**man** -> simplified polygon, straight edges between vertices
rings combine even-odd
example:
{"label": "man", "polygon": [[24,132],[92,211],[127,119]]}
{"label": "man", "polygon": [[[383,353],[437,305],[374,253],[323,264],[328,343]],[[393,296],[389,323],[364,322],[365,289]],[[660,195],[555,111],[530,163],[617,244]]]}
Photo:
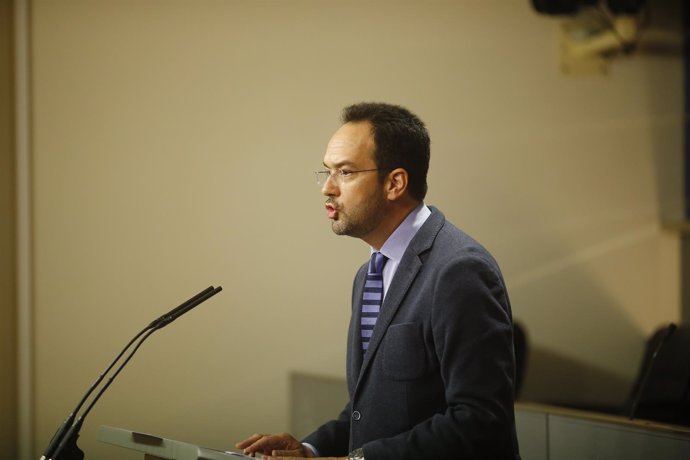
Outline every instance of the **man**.
{"label": "man", "polygon": [[287,434],[255,435],[235,445],[249,455],[257,453],[279,457],[320,457],[375,460],[390,459],[519,459],[514,420],[513,401],[514,360],[511,310],[504,282],[497,263],[481,245],[446,220],[440,211],[424,204],[430,149],[429,135],[422,121],[403,107],[386,104],[364,103],[347,107],[343,113],[343,123],[328,143],[321,172],[326,211],[335,233],[359,238],[371,246],[373,260],[359,269],[353,284],[352,313],[347,343],[347,380],[350,400],[338,418],[323,425],[301,442]]}

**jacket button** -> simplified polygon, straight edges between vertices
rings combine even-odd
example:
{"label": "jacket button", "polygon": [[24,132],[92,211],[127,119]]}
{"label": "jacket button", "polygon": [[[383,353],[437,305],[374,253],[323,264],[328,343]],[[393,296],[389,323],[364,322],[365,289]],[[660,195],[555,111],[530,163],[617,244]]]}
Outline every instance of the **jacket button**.
{"label": "jacket button", "polygon": [[352,419],[356,421],[360,420],[361,418],[361,413],[358,411],[354,411],[352,414]]}

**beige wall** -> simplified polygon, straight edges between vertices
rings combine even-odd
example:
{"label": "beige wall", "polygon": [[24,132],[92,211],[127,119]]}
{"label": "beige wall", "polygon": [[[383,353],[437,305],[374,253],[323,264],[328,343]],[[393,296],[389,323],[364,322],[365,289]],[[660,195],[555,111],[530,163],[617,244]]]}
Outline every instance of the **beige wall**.
{"label": "beige wall", "polygon": [[17,354],[15,326],[16,322],[15,259],[15,227],[16,223],[14,181],[15,164],[14,160],[13,79],[12,1],[2,0],[0,4],[0,102],[0,168],[0,355],[0,452],[12,459],[17,455],[16,401]]}
{"label": "beige wall", "polygon": [[[511,294],[515,317],[526,325],[535,352],[531,364],[534,374],[544,374],[547,384],[528,378],[526,394],[555,400],[611,402],[621,399],[636,371],[644,337],[659,324],[679,318],[678,236],[660,229],[663,181],[675,181],[682,145],[681,55],[642,55],[614,61],[606,77],[567,78],[559,73],[556,49],[557,20],[536,15],[527,2],[485,1],[191,1],[34,0],[32,35],[35,254],[36,450],[42,450],[60,421],[122,345],[153,318],[210,284],[223,285],[223,293],[151,338],[90,415],[79,444],[96,458],[139,458],[94,441],[97,426],[108,423],[221,448],[252,432],[286,429],[290,370],[342,377],[351,277],[368,252],[363,242],[332,235],[313,176],[342,106],[361,100],[383,100],[407,105],[426,121],[434,139],[428,202],[441,208],[449,219],[482,241],[501,262]],[[563,380],[575,369],[578,382]],[[548,373],[551,365],[560,365],[561,374]]]}

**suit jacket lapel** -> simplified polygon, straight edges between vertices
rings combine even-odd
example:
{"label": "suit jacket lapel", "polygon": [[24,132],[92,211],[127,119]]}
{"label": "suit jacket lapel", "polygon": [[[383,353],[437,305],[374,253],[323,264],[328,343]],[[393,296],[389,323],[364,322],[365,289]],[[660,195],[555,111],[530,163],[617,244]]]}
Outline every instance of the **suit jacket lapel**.
{"label": "suit jacket lapel", "polygon": [[401,304],[401,302],[404,297],[422,265],[416,254],[411,254],[407,253],[403,259],[411,258],[405,264],[401,263],[390,286],[389,291],[386,295],[369,344],[369,348],[363,359],[360,375],[363,374],[377,351],[381,341]]}
{"label": "suit jacket lapel", "polygon": [[362,344],[360,332],[361,308],[361,302],[366,276],[366,272],[368,264],[364,264],[360,269],[356,277],[353,290],[352,305],[352,320],[350,323],[349,338],[348,342],[350,350],[347,354],[348,360],[348,374],[350,378],[348,382],[351,386],[350,390],[354,390],[354,384],[358,381],[362,364],[363,353],[362,352]]}

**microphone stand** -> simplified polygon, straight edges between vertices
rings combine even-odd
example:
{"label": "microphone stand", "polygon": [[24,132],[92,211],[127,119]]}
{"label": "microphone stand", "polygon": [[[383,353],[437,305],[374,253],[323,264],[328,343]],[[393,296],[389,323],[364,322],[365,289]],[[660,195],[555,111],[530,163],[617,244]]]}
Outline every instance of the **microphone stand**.
{"label": "microphone stand", "polygon": [[[167,313],[154,320],[134,337],[122,350],[100,376],[99,376],[56,432],[40,460],[80,460],[84,459],[84,454],[76,443],[85,418],[105,391],[134,355],[139,348],[148,337],[156,331],[166,326],[185,313],[197,306],[222,290],[220,286],[215,288],[210,286]],[[136,345],[93,399],[81,416],[77,418],[76,415],[89,397],[126,352],[138,340]]]}

